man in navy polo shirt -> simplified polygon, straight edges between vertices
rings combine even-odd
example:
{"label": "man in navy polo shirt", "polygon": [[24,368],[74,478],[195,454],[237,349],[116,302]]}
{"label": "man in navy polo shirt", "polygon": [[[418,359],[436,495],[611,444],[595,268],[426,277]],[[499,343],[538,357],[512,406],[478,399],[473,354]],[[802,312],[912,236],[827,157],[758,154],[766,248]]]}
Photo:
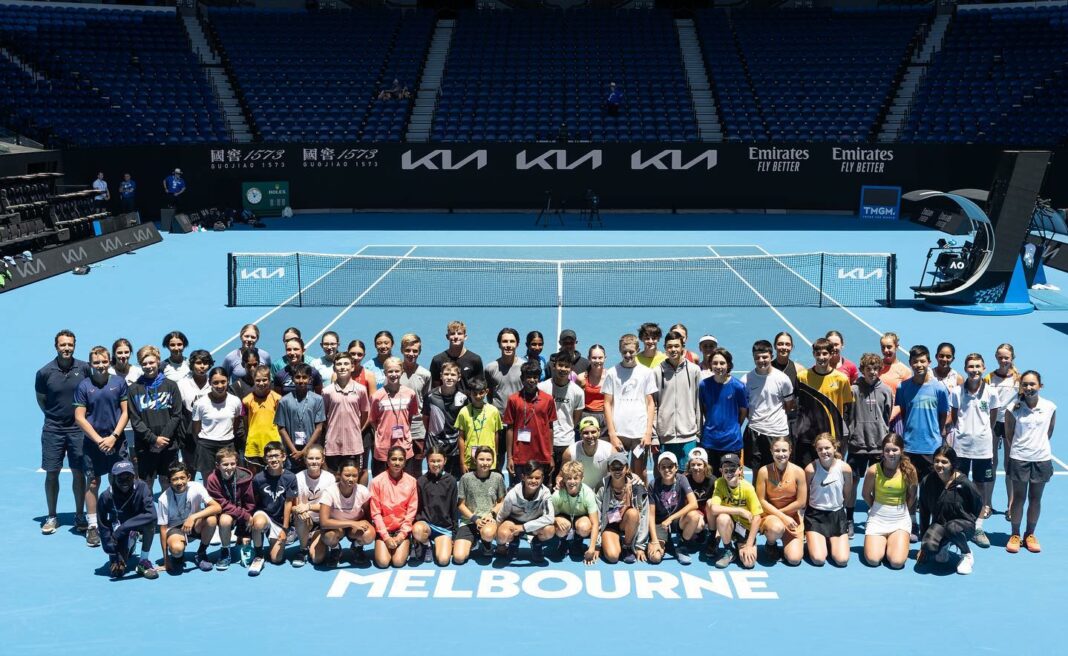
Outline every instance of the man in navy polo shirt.
{"label": "man in navy polo shirt", "polygon": [[186,190],[186,184],[180,168],[175,168],[171,175],[167,176],[163,182],[164,190],[167,195],[169,206],[176,209],[180,209],[184,194]]}
{"label": "man in navy polo shirt", "polygon": [[127,452],[123,432],[128,421],[127,384],[122,377],[107,373],[110,362],[110,353],[104,346],[95,346],[90,353],[91,376],[81,381],[75,391],[73,401],[75,421],[84,434],[84,472],[87,482],[85,499],[88,515],[87,546],[94,547],[101,546],[97,523],[97,500],[101,474],[109,472],[116,462],[125,459]]}
{"label": "man in navy polo shirt", "polygon": [[41,435],[42,455],[42,469],[46,472],[45,485],[47,516],[41,527],[42,534],[54,534],[58,528],[57,505],[59,490],[59,476],[65,456],[73,475],[72,489],[75,501],[75,529],[83,533],[88,527],[84,513],[85,479],[83,471],[83,435],[74,420],[73,396],[78,385],[89,376],[89,364],[73,357],[76,341],[74,333],[68,330],[60,330],[55,337],[54,344],[57,356],[36,373],[35,390],[38,404],[44,415],[44,422]]}
{"label": "man in navy polo shirt", "polygon": [[121,204],[123,212],[132,212],[136,210],[136,183],[132,178],[131,173],[125,173],[119,188]]}

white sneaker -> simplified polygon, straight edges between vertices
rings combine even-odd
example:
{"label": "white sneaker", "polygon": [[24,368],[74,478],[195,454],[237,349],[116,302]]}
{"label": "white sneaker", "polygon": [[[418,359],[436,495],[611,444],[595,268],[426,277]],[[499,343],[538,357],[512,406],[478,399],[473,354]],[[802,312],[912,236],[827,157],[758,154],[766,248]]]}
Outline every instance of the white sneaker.
{"label": "white sneaker", "polygon": [[259,575],[263,569],[264,565],[264,558],[260,557],[255,557],[252,561],[248,569],[248,576],[254,577]]}
{"label": "white sneaker", "polygon": [[974,559],[974,555],[970,553],[963,555],[957,566],[956,570],[958,574],[965,575],[971,574],[973,571]]}

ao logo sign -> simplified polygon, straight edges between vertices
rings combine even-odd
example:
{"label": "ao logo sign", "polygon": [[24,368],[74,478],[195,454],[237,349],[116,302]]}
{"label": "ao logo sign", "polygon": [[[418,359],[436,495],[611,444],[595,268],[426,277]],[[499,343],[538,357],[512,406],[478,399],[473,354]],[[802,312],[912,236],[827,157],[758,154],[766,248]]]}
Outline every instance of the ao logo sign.
{"label": "ao logo sign", "polygon": [[857,267],[849,270],[842,268],[838,268],[838,279],[844,279],[865,280],[873,278],[880,280],[884,277],[884,270],[879,268],[868,271],[861,267]]}
{"label": "ao logo sign", "polygon": [[285,267],[280,267],[270,270],[264,266],[252,269],[242,269],[240,275],[242,280],[254,279],[255,280],[268,280],[274,278],[280,279],[285,277]]}

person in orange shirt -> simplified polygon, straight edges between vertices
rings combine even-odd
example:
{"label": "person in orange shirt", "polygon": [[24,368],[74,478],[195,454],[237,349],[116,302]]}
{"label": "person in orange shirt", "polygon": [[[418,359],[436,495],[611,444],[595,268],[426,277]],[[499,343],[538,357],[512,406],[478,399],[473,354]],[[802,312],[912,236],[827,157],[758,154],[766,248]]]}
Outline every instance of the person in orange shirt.
{"label": "person in orange shirt", "polygon": [[410,545],[409,541],[417,511],[418,501],[417,480],[405,471],[407,460],[405,448],[393,445],[387,453],[387,469],[373,478],[370,487],[371,498],[370,503],[372,521],[377,534],[374,550],[374,562],[378,568],[403,567],[408,559]]}

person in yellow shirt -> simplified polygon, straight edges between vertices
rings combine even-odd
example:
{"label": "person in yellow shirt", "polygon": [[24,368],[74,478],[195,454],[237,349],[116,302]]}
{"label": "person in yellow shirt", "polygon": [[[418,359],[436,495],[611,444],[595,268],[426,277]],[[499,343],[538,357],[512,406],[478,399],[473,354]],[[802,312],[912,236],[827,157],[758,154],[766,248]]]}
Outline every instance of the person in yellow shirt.
{"label": "person in yellow shirt", "polygon": [[635,359],[641,364],[651,369],[656,367],[667,358],[666,354],[657,350],[657,346],[662,335],[662,331],[658,324],[650,322],[646,322],[641,325],[638,330],[638,336],[645,348],[637,354]]}
{"label": "person in yellow shirt", "polygon": [[248,431],[244,453],[247,466],[254,473],[262,470],[266,467],[263,450],[266,444],[280,440],[278,428],[275,424],[275,415],[282,396],[272,389],[270,367],[261,364],[254,371],[253,391],[244,397],[242,401],[248,422]]}
{"label": "person in yellow shirt", "polygon": [[[503,427],[500,413],[494,405],[486,403],[488,390],[485,380],[480,377],[471,381],[468,386],[468,391],[470,403],[460,410],[455,422],[455,428],[459,431],[458,446],[461,456],[460,462],[463,475],[476,469],[475,454],[479,446],[486,446],[495,451],[497,444],[497,434]],[[494,458],[493,470],[497,467],[496,457]]]}
{"label": "person in yellow shirt", "polygon": [[[739,455],[727,452],[720,460],[721,476],[716,481],[709,504],[711,517],[715,525],[716,533],[709,542],[708,552],[714,559],[715,566],[721,570],[737,559],[742,567],[748,569],[754,566],[757,558],[756,537],[760,530],[763,509],[755,489],[752,484],[745,480]],[[722,550],[717,548],[721,540],[723,544]]]}

